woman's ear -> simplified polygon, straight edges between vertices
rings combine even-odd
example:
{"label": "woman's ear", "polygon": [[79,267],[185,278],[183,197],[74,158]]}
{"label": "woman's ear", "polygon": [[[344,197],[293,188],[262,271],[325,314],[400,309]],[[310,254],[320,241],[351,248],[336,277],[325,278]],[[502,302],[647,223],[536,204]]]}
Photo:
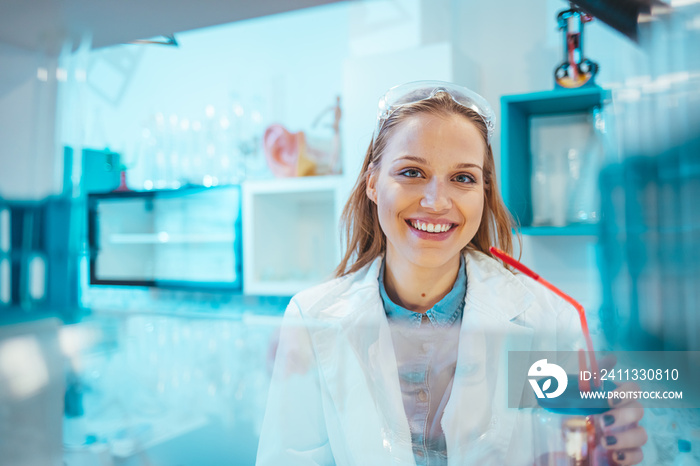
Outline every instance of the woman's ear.
{"label": "woman's ear", "polygon": [[377,175],[374,164],[370,163],[367,172],[366,177],[366,194],[368,198],[376,204],[377,203],[376,180]]}

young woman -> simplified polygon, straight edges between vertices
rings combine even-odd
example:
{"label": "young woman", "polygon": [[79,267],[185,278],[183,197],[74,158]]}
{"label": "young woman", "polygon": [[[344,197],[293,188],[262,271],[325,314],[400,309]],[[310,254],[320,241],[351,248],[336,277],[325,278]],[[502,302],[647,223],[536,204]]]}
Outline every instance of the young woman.
{"label": "young woman", "polygon": [[[258,453],[258,465],[381,465],[534,464],[530,422],[525,410],[507,409],[506,383],[520,383],[505,373],[508,350],[573,350],[580,330],[575,310],[530,279],[513,273],[489,254],[492,244],[511,254],[511,219],[499,195],[491,146],[495,118],[487,102],[473,91],[448,83],[423,80],[390,89],[380,101],[377,124],[363,167],[343,213],[348,248],[337,270],[337,278],[296,295],[286,310]],[[640,463],[646,434],[636,423],[644,411],[630,402],[625,410],[610,410],[613,421],[606,428],[617,429],[606,444],[618,464]]]}

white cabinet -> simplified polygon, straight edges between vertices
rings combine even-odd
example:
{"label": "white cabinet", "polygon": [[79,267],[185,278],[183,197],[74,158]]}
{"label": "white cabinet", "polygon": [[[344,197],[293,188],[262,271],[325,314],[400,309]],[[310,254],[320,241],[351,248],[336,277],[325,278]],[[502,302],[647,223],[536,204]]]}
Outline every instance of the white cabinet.
{"label": "white cabinet", "polygon": [[252,181],[243,183],[243,250],[244,294],[290,296],[301,290],[330,278],[340,259],[340,245],[339,218],[345,199],[341,199],[343,177],[338,176],[306,177]]}

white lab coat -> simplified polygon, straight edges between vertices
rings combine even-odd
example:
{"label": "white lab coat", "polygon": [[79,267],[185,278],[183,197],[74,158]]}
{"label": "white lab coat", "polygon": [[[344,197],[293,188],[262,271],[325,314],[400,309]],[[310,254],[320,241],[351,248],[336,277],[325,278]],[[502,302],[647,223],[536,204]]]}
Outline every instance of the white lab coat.
{"label": "white lab coat", "polygon": [[[403,405],[397,366],[388,323],[379,293],[377,280],[382,258],[378,258],[359,271],[306,290],[294,296],[286,310],[259,444],[257,466],[320,465],[415,465],[409,427]],[[528,277],[512,274],[497,261],[480,252],[466,252],[467,288],[456,370],[451,394],[442,419],[450,466],[474,464],[533,464],[531,421],[527,410],[509,409],[507,401],[507,359],[509,350],[575,350],[581,334],[577,313],[573,307]],[[510,380],[525,387],[528,368],[523,368],[522,380]]]}

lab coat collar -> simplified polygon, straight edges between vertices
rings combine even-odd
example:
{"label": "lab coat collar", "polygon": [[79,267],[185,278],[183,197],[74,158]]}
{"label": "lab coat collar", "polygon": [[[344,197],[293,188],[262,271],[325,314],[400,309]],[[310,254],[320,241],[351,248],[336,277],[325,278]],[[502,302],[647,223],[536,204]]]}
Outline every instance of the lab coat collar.
{"label": "lab coat collar", "polygon": [[[496,260],[478,251],[468,250],[463,254],[466,262],[468,287],[465,300],[477,312],[481,312],[498,321],[509,322],[528,310],[534,301],[534,296],[513,274],[508,271]],[[378,256],[369,265],[357,272],[359,281],[352,293],[360,292],[363,297],[362,301],[369,300],[375,302],[379,296],[378,285],[378,278],[381,268],[383,256]],[[364,323],[368,318],[372,320],[380,318],[385,314],[383,308],[375,306],[360,307],[356,306],[343,306],[334,309],[336,317],[341,319],[343,327],[350,326],[357,322]],[[502,291],[508,289],[508,294]]]}

